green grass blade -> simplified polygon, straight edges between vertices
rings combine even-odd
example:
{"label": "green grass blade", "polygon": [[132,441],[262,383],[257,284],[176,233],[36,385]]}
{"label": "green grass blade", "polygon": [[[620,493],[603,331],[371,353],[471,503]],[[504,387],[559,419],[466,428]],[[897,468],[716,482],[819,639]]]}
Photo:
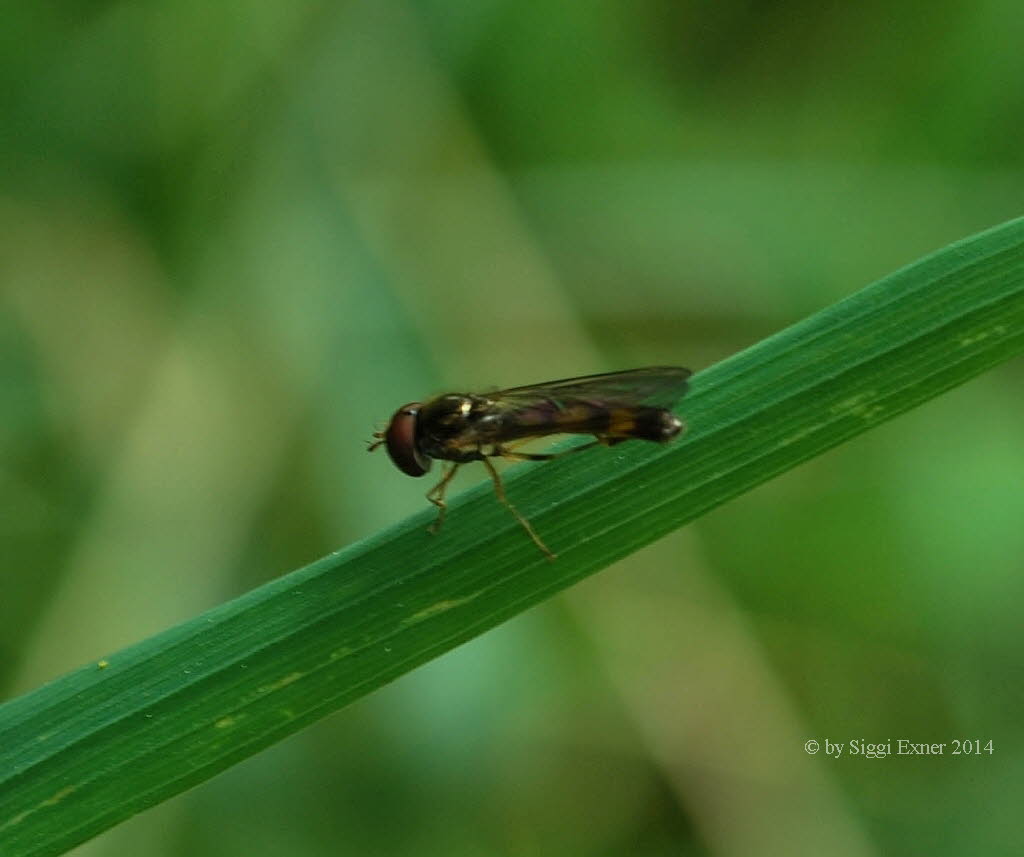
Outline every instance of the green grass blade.
{"label": "green grass blade", "polygon": [[1024,350],[1024,220],[1017,220],[946,248],[696,376],[681,410],[692,428],[684,441],[663,449],[634,443],[521,469],[508,477],[509,494],[560,558],[548,563],[483,484],[455,500],[446,529],[434,538],[426,534],[429,511],[108,658],[109,667],[88,666],[0,707],[0,853],[7,857],[58,854],[139,811],[186,789],[552,594],[734,496]]}

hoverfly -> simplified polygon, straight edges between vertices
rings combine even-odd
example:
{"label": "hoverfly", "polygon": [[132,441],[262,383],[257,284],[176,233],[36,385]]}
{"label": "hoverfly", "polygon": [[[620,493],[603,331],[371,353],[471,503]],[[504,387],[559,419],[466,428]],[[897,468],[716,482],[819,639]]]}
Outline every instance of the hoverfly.
{"label": "hoverfly", "polygon": [[[396,411],[385,431],[375,432],[368,451],[384,446],[393,463],[405,474],[419,478],[430,470],[433,458],[450,463],[439,482],[425,495],[438,509],[438,516],[429,531],[436,532],[444,521],[446,512],[445,491],[461,464],[481,460],[493,481],[497,499],[509,510],[548,559],[556,558],[527,521],[507,498],[501,478],[490,459],[497,457],[519,461],[547,461],[599,445],[611,446],[632,439],[666,443],[683,433],[686,424],[668,409],[684,396],[691,371],[677,367],[651,367],[561,380],[481,394],[446,393],[425,401],[406,404]],[[558,453],[539,454],[516,452],[515,448],[528,440],[557,434],[593,435],[594,440]]]}

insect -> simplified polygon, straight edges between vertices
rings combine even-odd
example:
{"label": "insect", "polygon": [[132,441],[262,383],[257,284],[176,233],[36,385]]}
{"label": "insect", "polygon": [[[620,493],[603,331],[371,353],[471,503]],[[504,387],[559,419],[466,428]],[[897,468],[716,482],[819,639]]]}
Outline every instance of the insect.
{"label": "insect", "polygon": [[[612,446],[630,439],[667,443],[685,431],[685,423],[668,410],[684,396],[691,371],[678,367],[651,367],[561,380],[481,394],[446,393],[425,401],[405,404],[395,412],[384,432],[375,432],[368,448],[371,452],[383,445],[398,470],[417,478],[429,472],[434,458],[449,463],[438,483],[425,495],[439,510],[430,532],[438,531],[448,510],[444,494],[460,465],[481,460],[493,481],[497,499],[509,510],[548,559],[556,558],[527,521],[507,498],[502,481],[490,458],[524,461],[548,461],[599,445]],[[528,440],[557,434],[593,435],[594,440],[558,453],[539,454],[516,452],[515,448]]]}

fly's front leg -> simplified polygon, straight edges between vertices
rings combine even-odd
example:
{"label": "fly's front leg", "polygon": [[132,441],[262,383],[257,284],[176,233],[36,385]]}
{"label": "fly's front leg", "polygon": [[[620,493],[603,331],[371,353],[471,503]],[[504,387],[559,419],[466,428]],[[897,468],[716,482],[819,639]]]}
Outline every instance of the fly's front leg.
{"label": "fly's front leg", "polygon": [[553,560],[557,557],[544,543],[536,533],[527,519],[519,513],[507,498],[500,476],[489,458],[483,457],[483,462],[487,468],[493,481],[497,499],[509,510],[541,551],[546,555],[549,560]]}
{"label": "fly's front leg", "polygon": [[433,504],[438,507],[438,515],[433,524],[429,527],[428,531],[433,534],[439,530],[444,520],[447,509],[447,505],[444,499],[445,494],[448,485],[454,476],[459,467],[459,463],[452,463],[450,468],[443,476],[440,482],[427,492],[426,497]]}

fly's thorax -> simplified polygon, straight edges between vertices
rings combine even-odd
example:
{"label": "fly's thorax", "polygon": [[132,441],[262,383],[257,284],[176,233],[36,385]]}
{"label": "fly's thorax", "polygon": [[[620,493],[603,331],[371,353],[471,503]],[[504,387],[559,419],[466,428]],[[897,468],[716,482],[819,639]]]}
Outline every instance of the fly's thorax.
{"label": "fly's thorax", "polygon": [[463,431],[468,422],[473,405],[472,397],[460,394],[446,394],[430,400],[421,406],[419,414],[419,428],[422,435],[437,438],[449,437]]}
{"label": "fly's thorax", "polygon": [[452,393],[439,396],[423,404],[420,409],[417,430],[417,440],[420,447],[426,454],[436,458],[450,458],[449,452],[463,447],[473,442],[474,434],[473,427],[479,417],[475,408],[477,398],[469,395]]}

